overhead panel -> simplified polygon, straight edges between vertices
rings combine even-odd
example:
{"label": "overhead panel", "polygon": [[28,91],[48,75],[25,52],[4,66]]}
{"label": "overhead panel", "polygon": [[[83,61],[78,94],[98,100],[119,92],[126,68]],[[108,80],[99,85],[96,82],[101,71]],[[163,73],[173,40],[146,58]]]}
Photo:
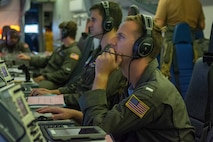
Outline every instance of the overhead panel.
{"label": "overhead panel", "polygon": [[159,0],[133,0],[131,1],[135,1],[139,7],[140,7],[149,12],[153,14],[155,14],[157,7],[157,5]]}

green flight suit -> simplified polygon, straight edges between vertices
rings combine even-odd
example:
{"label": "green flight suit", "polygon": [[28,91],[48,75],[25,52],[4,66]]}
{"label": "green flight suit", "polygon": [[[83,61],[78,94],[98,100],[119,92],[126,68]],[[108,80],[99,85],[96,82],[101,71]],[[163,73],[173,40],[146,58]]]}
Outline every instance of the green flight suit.
{"label": "green flight suit", "polygon": [[40,88],[55,89],[65,85],[69,79],[69,77],[75,68],[78,63],[81,56],[81,52],[77,45],[74,43],[69,46],[70,47],[66,47],[63,45],[62,47],[58,48],[53,52],[51,56],[46,57],[42,57],[36,56],[32,57],[30,61],[30,65],[36,67],[34,68],[39,68],[39,71],[35,72],[37,71],[34,72],[34,77],[41,75],[43,75],[44,76],[46,80],[44,80],[38,83]]}
{"label": "green flight suit", "polygon": [[12,46],[7,45],[6,41],[0,44],[0,51],[1,53],[6,52],[11,54],[14,53],[12,54],[26,53],[30,53],[31,52],[29,48],[28,47],[24,47],[24,43],[23,42],[19,42],[16,44]]}
{"label": "green flight suit", "polygon": [[127,142],[125,141],[132,142],[194,142],[194,127],[191,126],[187,111],[183,100],[181,96],[173,84],[167,79],[163,76],[161,72],[157,69],[158,65],[157,60],[153,60],[149,65],[144,72],[134,89],[130,86],[128,91],[124,91],[125,98],[122,100],[111,109],[107,108],[107,102],[106,91],[102,89],[92,90],[85,92],[79,99],[79,104],[82,111],[84,115],[83,121],[83,125],[97,125],[104,129],[107,133],[112,135],[116,141]]}
{"label": "green flight suit", "polygon": [[[103,51],[102,52],[101,47],[98,47],[92,54],[91,58],[87,61],[83,70],[81,74],[78,79],[74,82],[65,87],[61,88],[59,88],[60,92],[64,95],[65,105],[66,103],[67,107],[78,109],[79,109],[78,98],[80,97],[81,93],[86,91],[91,90],[95,76],[95,60],[99,54],[100,55]],[[122,91],[125,86],[126,86],[127,82],[126,78],[123,76],[121,71],[120,69],[111,73],[107,87],[107,94],[109,94],[107,97],[108,103],[108,107],[110,108],[116,103],[120,101],[120,94],[122,94]],[[104,49],[106,50],[110,47],[108,46]],[[67,93],[67,94],[63,94],[65,93]]]}

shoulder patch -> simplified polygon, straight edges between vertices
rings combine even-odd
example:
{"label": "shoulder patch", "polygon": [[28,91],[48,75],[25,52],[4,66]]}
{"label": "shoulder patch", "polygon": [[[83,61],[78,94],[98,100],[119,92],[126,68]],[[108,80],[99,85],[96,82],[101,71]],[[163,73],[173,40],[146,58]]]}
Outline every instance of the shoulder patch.
{"label": "shoulder patch", "polygon": [[132,95],[128,101],[127,101],[125,105],[126,105],[127,109],[128,108],[134,113],[141,118],[143,118],[143,117],[150,108],[143,102],[139,99],[133,94]]}
{"label": "shoulder patch", "polygon": [[71,53],[70,56],[71,59],[79,60],[79,55],[75,53]]}

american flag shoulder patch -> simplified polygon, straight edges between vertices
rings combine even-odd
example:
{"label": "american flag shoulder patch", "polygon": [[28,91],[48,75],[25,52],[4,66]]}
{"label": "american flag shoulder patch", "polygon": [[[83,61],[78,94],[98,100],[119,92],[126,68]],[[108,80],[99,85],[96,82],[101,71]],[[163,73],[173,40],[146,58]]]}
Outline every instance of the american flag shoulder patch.
{"label": "american flag shoulder patch", "polygon": [[71,53],[70,56],[70,58],[77,60],[79,59],[79,55],[75,53]]}
{"label": "american flag shoulder patch", "polygon": [[148,106],[134,95],[133,93],[130,98],[126,103],[127,104],[125,104],[127,108],[128,108],[134,113],[141,118],[145,115],[148,110],[150,109],[149,106]]}

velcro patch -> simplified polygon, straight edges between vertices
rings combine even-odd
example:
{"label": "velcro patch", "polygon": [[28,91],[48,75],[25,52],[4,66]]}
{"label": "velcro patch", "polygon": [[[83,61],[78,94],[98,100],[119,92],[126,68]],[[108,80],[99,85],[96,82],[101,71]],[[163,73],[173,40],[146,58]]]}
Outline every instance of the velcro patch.
{"label": "velcro patch", "polygon": [[141,118],[143,117],[150,108],[143,102],[139,99],[133,94],[132,95],[128,101],[127,101],[125,105],[134,113]]}
{"label": "velcro patch", "polygon": [[70,58],[77,60],[79,60],[79,55],[75,53],[71,53],[70,56]]}

